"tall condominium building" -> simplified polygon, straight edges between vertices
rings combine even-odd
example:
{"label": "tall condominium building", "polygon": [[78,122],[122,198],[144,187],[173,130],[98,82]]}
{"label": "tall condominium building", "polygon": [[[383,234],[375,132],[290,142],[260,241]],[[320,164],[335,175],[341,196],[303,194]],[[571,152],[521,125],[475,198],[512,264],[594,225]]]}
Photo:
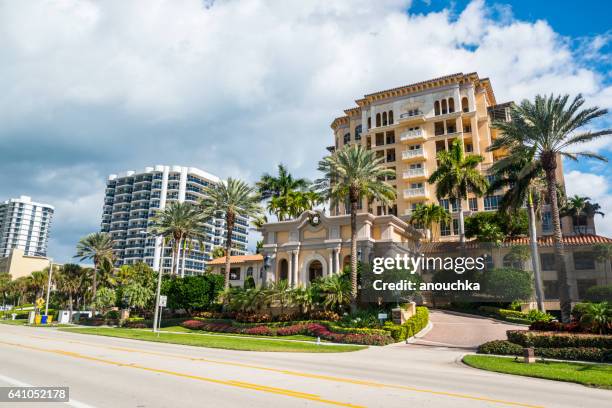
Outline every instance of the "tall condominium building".
{"label": "tall condominium building", "polygon": [[[101,226],[102,231],[110,233],[113,239],[117,265],[145,262],[156,269],[162,265],[164,272],[170,272],[172,255],[170,248],[165,248],[162,256],[162,241],[147,232],[152,223],[151,219],[155,213],[174,201],[196,203],[202,196],[202,189],[220,178],[199,169],[190,167],[158,165],[154,167],[148,167],[142,172],[129,171],[123,174],[108,176]],[[189,275],[203,273],[213,248],[224,245],[226,232],[223,214],[219,213],[219,217],[211,220],[205,227],[207,234],[202,246],[195,240],[186,253],[185,262],[185,274]],[[248,222],[246,218],[238,217],[232,234],[235,245],[232,255],[242,255],[246,253],[248,242]]]}
{"label": "tall condominium building", "polygon": [[[479,78],[477,73],[455,74],[369,94],[355,101],[358,106],[344,110],[345,115],[337,118],[331,124],[334,134],[335,145],[327,148],[331,151],[356,142],[372,150],[396,171],[396,177],[387,181],[397,189],[397,199],[389,208],[376,203],[361,202],[360,211],[368,211],[375,214],[393,214],[403,218],[409,218],[412,210],[420,203],[436,202],[453,212],[453,222],[438,226],[433,230],[434,239],[455,240],[458,234],[458,204],[436,197],[435,186],[428,183],[427,179],[437,167],[436,154],[443,150],[448,150],[454,140],[459,140],[466,153],[482,155],[484,160],[479,169],[490,179],[494,176],[486,174],[492,164],[504,155],[504,151],[488,152],[487,148],[497,136],[497,130],[492,128],[493,120],[507,120],[509,103],[497,104],[490,80],[486,78]],[[502,195],[501,191],[479,198],[471,194],[463,203],[463,211],[484,211],[497,209]],[[545,233],[552,228],[544,213],[544,225],[540,226],[540,232]],[[332,214],[343,214],[348,212],[348,208],[334,208]],[[562,169],[559,165],[557,178],[563,183]]]}
{"label": "tall condominium building", "polygon": [[16,248],[22,249],[25,256],[38,256],[45,257],[47,253],[47,246],[51,219],[54,212],[54,207],[50,205],[41,203],[33,202],[29,196],[21,196],[18,198],[10,199],[0,204],[0,257],[8,257],[13,249]]}

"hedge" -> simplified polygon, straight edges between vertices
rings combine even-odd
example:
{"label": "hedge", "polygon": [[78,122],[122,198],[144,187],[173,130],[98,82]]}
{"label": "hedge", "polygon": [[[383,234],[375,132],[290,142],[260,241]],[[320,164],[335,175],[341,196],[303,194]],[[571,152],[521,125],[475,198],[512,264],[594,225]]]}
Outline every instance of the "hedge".
{"label": "hedge", "polygon": [[[599,362],[612,362],[612,350],[604,348],[592,347],[564,347],[558,348],[536,347],[534,350],[534,354],[539,357],[545,358],[565,360],[573,360]],[[506,340],[496,340],[479,345],[477,353],[482,354],[511,355],[519,356],[523,354],[524,347]]]}
{"label": "hedge", "polygon": [[591,347],[608,349],[612,349],[612,336],[608,335],[586,334],[555,332],[537,332],[518,330],[507,330],[507,337],[510,342],[518,344],[524,347],[557,348],[564,348],[569,347],[576,348],[585,347],[589,348]]}
{"label": "hedge", "polygon": [[429,319],[429,313],[426,307],[421,306],[416,308],[416,313],[403,324],[399,325],[389,321],[385,322],[384,326],[384,330],[388,331],[391,336],[397,341],[402,341],[412,337],[427,326]]}

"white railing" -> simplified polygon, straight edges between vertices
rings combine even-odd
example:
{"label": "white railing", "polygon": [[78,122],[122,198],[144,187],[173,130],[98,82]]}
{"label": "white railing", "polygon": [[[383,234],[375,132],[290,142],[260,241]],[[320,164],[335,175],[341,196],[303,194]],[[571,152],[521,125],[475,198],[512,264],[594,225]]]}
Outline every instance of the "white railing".
{"label": "white railing", "polygon": [[418,148],[420,149],[408,150],[402,151],[402,159],[408,159],[417,157],[424,156],[424,153],[423,148]]}
{"label": "white railing", "polygon": [[425,132],[421,129],[417,129],[413,130],[407,131],[400,135],[400,140],[403,141],[414,139],[417,139],[423,137],[424,133]]}
{"label": "white railing", "polygon": [[419,117],[424,115],[422,111],[418,110],[410,110],[412,111],[405,112],[401,114],[400,114],[399,118],[400,120],[404,120],[415,117]]}
{"label": "white railing", "polygon": [[403,178],[405,179],[414,177],[425,176],[426,172],[425,168],[414,168],[412,169],[407,169],[403,174]]}
{"label": "white railing", "polygon": [[426,194],[426,188],[424,187],[421,187],[417,188],[409,188],[404,190],[404,197],[407,198],[419,196],[425,196]]}

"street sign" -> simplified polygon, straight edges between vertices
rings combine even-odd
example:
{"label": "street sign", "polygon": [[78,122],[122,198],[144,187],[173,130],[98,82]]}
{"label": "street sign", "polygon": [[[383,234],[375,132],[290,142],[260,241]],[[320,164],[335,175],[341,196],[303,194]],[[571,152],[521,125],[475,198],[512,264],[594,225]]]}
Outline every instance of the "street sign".
{"label": "street sign", "polygon": [[160,295],[159,304],[160,307],[166,307],[167,303],[167,296],[165,295]]}
{"label": "street sign", "polygon": [[387,313],[379,313],[378,315],[378,319],[380,320],[384,320],[388,318],[388,317]]}

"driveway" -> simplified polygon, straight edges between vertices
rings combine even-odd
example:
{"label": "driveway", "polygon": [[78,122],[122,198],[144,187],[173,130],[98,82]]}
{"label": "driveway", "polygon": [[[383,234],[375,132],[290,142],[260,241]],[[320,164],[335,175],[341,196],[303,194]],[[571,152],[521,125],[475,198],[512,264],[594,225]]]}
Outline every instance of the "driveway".
{"label": "driveway", "polygon": [[430,311],[430,320],[433,325],[432,329],[425,335],[413,343],[425,346],[437,346],[458,348],[473,349],[485,342],[493,340],[506,340],[506,330],[528,329],[526,326],[507,323],[484,317],[472,316],[445,311],[435,310]]}

